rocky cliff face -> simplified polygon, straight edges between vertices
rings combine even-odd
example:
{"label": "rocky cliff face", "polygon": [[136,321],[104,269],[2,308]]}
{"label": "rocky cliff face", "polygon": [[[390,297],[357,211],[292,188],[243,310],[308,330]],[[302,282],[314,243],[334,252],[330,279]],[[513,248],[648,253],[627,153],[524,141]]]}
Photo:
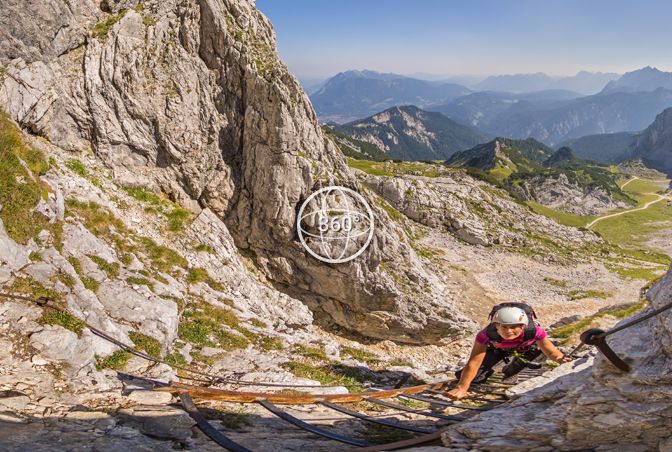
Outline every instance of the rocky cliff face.
{"label": "rocky cliff face", "polygon": [[[597,450],[653,450],[666,451],[672,449],[669,432],[672,424],[669,368],[672,364],[672,309],[653,318],[609,337],[608,343],[632,368],[631,372],[625,373],[615,369],[601,354],[561,366],[546,376],[525,382],[516,389],[521,395],[511,406],[486,413],[450,429],[444,436],[444,445],[463,450],[507,451],[528,450],[573,450],[597,447]],[[672,302],[672,270],[646,294],[652,310]]]}
{"label": "rocky cliff face", "polygon": [[[366,252],[358,260],[337,267],[326,265],[308,256],[297,239],[295,226],[297,207],[317,187],[333,184],[358,187],[336,146],[322,135],[307,97],[275,54],[275,38],[270,23],[246,0],[203,0],[192,2],[102,2],[55,2],[2,2],[2,18],[13,18],[2,29],[0,105],[18,124],[65,150],[82,154],[91,151],[113,171],[113,181],[123,186],[138,186],[164,193],[195,213],[206,207],[223,219],[237,246],[252,253],[258,266],[279,288],[309,304],[321,320],[376,338],[389,338],[412,343],[435,342],[457,330],[465,320],[453,304],[445,286],[415,256],[413,250],[397,241],[394,224],[377,220],[375,236]],[[378,266],[384,260],[403,262],[411,285],[401,285]],[[437,308],[449,308],[450,318],[435,316]],[[383,210],[373,207],[379,220]]]}
{"label": "rocky cliff face", "polygon": [[641,158],[646,165],[672,176],[672,108],[668,108],[658,115],[653,123],[641,134],[637,138],[635,142],[631,147],[628,155],[632,158]]}

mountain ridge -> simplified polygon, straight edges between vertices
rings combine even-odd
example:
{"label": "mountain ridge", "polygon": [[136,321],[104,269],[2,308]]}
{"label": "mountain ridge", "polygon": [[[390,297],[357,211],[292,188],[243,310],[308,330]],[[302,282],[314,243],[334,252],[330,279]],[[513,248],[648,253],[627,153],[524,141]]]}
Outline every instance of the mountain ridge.
{"label": "mountain ridge", "polygon": [[647,166],[666,173],[668,176],[672,176],[672,108],[668,108],[657,115],[652,124],[634,138],[634,142],[627,151],[627,157],[634,159],[641,159]]}
{"label": "mountain ridge", "polygon": [[659,88],[672,89],[672,73],[662,71],[647,65],[646,67],[633,71],[625,73],[619,78],[608,83],[600,93],[605,94],[616,92],[630,92],[653,91]]}
{"label": "mountain ridge", "polygon": [[366,118],[336,127],[337,130],[359,140],[365,141],[373,144],[393,158],[408,160],[429,160],[444,159],[453,153],[468,148],[486,140],[487,136],[474,127],[458,123],[439,113],[425,111],[413,105],[393,107]]}

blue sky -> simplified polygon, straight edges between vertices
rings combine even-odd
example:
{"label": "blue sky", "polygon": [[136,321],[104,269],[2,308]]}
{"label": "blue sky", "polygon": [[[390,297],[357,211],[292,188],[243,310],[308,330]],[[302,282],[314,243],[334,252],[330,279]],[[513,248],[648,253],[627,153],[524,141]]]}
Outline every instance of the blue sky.
{"label": "blue sky", "polygon": [[273,23],[277,38],[279,54],[294,75],[305,78],[327,76],[349,69],[366,69],[407,74],[418,72],[438,74],[499,74],[543,72],[553,75],[572,75],[581,70],[622,73],[649,65],[672,72],[672,26],[672,1],[570,0],[557,1],[541,0],[466,0],[462,2],[443,0],[257,0],[256,5]]}

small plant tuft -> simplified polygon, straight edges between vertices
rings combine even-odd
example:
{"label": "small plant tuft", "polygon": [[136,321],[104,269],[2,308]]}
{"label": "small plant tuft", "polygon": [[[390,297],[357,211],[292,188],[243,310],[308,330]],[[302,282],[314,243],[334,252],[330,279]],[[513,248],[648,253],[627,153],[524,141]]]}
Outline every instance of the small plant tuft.
{"label": "small plant tuft", "polygon": [[570,300],[574,300],[588,298],[596,298],[605,299],[611,296],[611,294],[607,292],[603,291],[595,290],[573,290],[567,293]]}
{"label": "small plant tuft", "polygon": [[215,252],[214,248],[211,246],[206,244],[200,243],[194,249],[195,251],[200,252],[205,252],[210,254],[214,254]]}
{"label": "small plant tuft", "polygon": [[187,281],[192,284],[204,282],[214,290],[220,291],[224,291],[224,286],[213,279],[209,274],[205,268],[195,267],[190,269],[187,276]]}
{"label": "small plant tuft", "polygon": [[129,195],[139,201],[153,205],[160,206],[164,201],[161,197],[155,194],[150,192],[143,188],[139,187],[132,187],[130,188],[125,188],[124,191]]}
{"label": "small plant tuft", "polygon": [[123,18],[127,11],[128,10],[124,9],[119,12],[118,14],[112,15],[101,21],[95,24],[92,31],[92,36],[100,42],[104,44],[107,40],[108,34],[110,30],[117,22]]}
{"label": "small plant tuft", "polygon": [[132,355],[128,352],[123,350],[118,350],[111,355],[104,358],[96,356],[96,369],[100,371],[107,368],[115,370],[123,370],[127,363],[130,359]]}
{"label": "small plant tuft", "polygon": [[252,318],[250,321],[251,324],[259,328],[266,328],[268,325],[264,322],[256,318]]}
{"label": "small plant tuft", "polygon": [[151,356],[157,359],[161,357],[161,343],[156,339],[150,336],[141,333],[135,332],[130,332],[129,337],[134,344],[136,348],[142,350]]}
{"label": "small plant tuft", "polygon": [[54,289],[46,287],[38,281],[30,277],[20,277],[15,279],[10,287],[10,291],[25,294],[37,298],[44,298],[58,302],[62,299],[61,294]]}
{"label": "small plant tuft", "polygon": [[363,350],[346,346],[342,346],[341,350],[344,354],[348,355],[357,360],[363,362],[365,362],[370,365],[375,364],[382,362],[377,356],[373,354]]}
{"label": "small plant tuft", "polygon": [[261,336],[256,342],[257,345],[264,350],[268,351],[275,350],[280,350],[284,349],[283,343],[279,338],[268,336]]}
{"label": "small plant tuft", "polygon": [[329,361],[325,351],[322,347],[313,347],[307,346],[300,344],[294,346],[294,351],[297,353],[305,357],[314,359],[322,361]]}
{"label": "small plant tuft", "polygon": [[93,278],[89,277],[81,276],[80,279],[85,287],[87,289],[95,293],[99,290],[100,286],[99,282]]}
{"label": "small plant tuft", "polygon": [[46,312],[38,319],[38,323],[44,325],[58,325],[76,333],[80,337],[85,326],[86,326],[84,322],[65,311],[49,311],[51,312]]}
{"label": "small plant tuft", "polygon": [[88,173],[86,168],[84,164],[80,160],[76,159],[71,159],[66,162],[66,167],[68,168],[80,176],[84,178],[88,178]]}
{"label": "small plant tuft", "polygon": [[114,262],[111,263],[100,257],[95,255],[88,255],[89,258],[97,265],[99,269],[105,272],[110,279],[114,279],[118,277],[119,273],[119,269],[120,267],[118,263]]}
{"label": "small plant tuft", "polygon": [[173,232],[176,232],[184,229],[185,223],[190,218],[190,213],[186,210],[180,207],[175,207],[169,212],[164,214],[168,221],[168,229]]}

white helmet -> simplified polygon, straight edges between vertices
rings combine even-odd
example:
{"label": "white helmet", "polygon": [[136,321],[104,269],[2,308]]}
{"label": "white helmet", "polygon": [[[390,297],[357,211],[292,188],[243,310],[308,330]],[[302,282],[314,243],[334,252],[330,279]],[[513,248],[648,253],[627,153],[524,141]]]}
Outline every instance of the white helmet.
{"label": "white helmet", "polygon": [[521,309],[517,307],[503,307],[498,309],[493,316],[492,321],[496,323],[507,325],[518,324],[528,324],[528,317],[526,313]]}

